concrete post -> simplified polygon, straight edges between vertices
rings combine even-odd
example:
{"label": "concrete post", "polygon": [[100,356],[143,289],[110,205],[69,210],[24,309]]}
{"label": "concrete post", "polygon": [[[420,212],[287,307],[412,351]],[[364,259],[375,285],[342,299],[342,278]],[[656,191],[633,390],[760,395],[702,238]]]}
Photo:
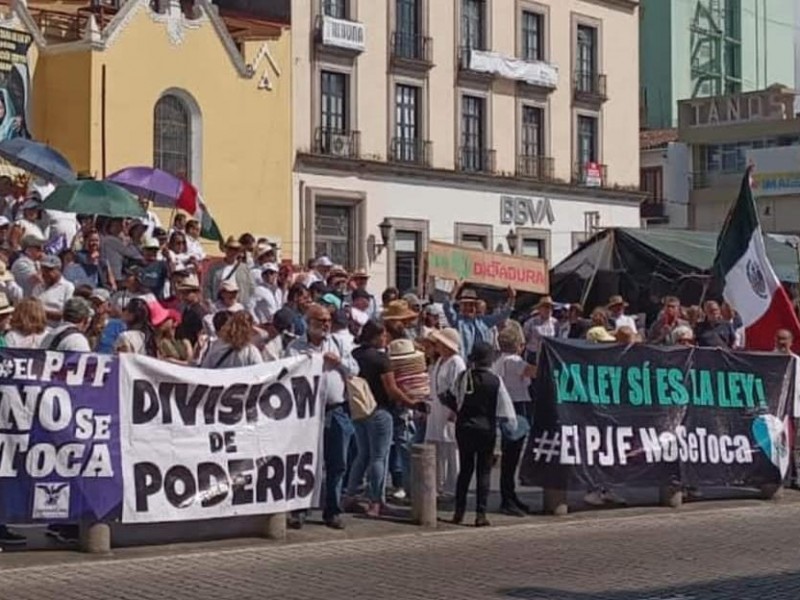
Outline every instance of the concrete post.
{"label": "concrete post", "polygon": [[111,551],[111,530],[109,525],[104,523],[81,523],[79,530],[79,546],[82,552],[94,554],[109,554]]}
{"label": "concrete post", "polygon": [[543,498],[544,510],[545,514],[551,514],[555,516],[565,516],[568,514],[567,493],[565,489],[557,489],[545,488],[544,491]]}
{"label": "concrete post", "polygon": [[414,444],[411,450],[411,485],[412,519],[415,523],[424,527],[437,528],[437,490],[436,467],[436,447],[432,444]]}
{"label": "concrete post", "polygon": [[263,534],[265,538],[277,541],[285,541],[286,537],[286,527],[287,513],[276,513],[274,514],[266,515],[265,520]]}
{"label": "concrete post", "polygon": [[765,484],[760,487],[760,494],[762,499],[767,500],[777,500],[781,498],[783,494],[783,486],[780,484]]}
{"label": "concrete post", "polygon": [[683,498],[683,492],[679,487],[671,486],[663,486],[659,488],[660,504],[662,506],[673,508],[679,508],[682,506]]}

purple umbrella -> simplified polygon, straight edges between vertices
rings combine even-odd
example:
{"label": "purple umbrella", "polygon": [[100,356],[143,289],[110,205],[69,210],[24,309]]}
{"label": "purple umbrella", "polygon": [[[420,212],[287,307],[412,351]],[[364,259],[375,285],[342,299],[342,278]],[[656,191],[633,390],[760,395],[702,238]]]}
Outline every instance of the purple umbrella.
{"label": "purple umbrella", "polygon": [[106,179],[141,197],[152,200],[156,206],[174,208],[183,191],[185,185],[189,185],[179,178],[165,171],[149,167],[129,167],[115,172]]}

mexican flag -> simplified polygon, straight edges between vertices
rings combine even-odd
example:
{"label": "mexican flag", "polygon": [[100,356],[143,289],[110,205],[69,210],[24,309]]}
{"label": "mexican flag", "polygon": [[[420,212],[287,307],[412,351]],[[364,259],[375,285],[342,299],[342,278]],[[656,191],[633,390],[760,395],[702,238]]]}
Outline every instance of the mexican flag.
{"label": "mexican flag", "polygon": [[778,279],[768,259],[763,236],[751,190],[750,168],[743,179],[738,197],[730,211],[718,239],[714,270],[724,283],[723,296],[740,315],[746,328],[746,345],[748,349],[770,351],[774,349],[776,330],[784,328],[792,332],[796,349],[800,348],[800,323],[788,294]]}
{"label": "mexican flag", "polygon": [[196,188],[191,184],[184,180],[180,196],[176,204],[176,208],[185,211],[201,224],[201,237],[213,241],[222,242],[223,238],[220,229],[208,210]]}

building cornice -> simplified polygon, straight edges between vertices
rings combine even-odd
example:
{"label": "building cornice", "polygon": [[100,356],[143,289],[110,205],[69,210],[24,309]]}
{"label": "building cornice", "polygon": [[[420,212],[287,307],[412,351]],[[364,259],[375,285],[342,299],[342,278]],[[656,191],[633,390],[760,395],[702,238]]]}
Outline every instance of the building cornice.
{"label": "building cornice", "polygon": [[584,0],[584,1],[607,7],[626,11],[632,13],[636,11],[640,6],[640,0]]}
{"label": "building cornice", "polygon": [[553,194],[571,197],[589,202],[596,201],[610,201],[624,202],[638,205],[647,198],[647,194],[637,191],[612,188],[589,188],[556,181],[552,182],[539,181],[512,176],[462,172],[446,169],[432,168],[364,159],[344,159],[337,157],[298,152],[296,156],[295,168],[308,168],[328,172],[346,173],[369,177],[402,178],[418,181],[426,181],[440,185],[452,184],[467,187],[481,186],[497,188],[522,194]]}

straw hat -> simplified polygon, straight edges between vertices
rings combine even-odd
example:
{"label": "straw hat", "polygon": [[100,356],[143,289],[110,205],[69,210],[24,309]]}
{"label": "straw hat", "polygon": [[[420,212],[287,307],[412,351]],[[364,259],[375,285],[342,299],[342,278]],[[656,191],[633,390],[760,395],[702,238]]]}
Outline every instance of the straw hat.
{"label": "straw hat", "polygon": [[432,339],[440,343],[454,352],[459,353],[461,349],[461,337],[457,329],[451,328],[445,328],[441,330],[435,330],[429,335]]}
{"label": "straw hat", "polygon": [[589,341],[595,343],[603,343],[616,342],[616,338],[607,331],[605,327],[601,326],[596,326],[591,328],[587,331],[586,338]]}
{"label": "straw hat", "polygon": [[8,296],[4,293],[0,292],[0,315],[6,315],[14,312],[14,308],[9,301]]}
{"label": "straw hat", "polygon": [[242,248],[241,243],[233,236],[229,236],[226,240],[224,245],[225,249],[231,249],[238,250]]}
{"label": "straw hat", "polygon": [[430,383],[424,353],[417,349],[413,341],[408,339],[393,340],[389,345],[388,352],[397,385],[409,396],[413,399],[424,400],[430,395]]}
{"label": "straw hat", "polygon": [[479,300],[477,293],[472,289],[467,289],[462,292],[458,299],[458,303],[465,303],[478,302]]}
{"label": "straw hat", "polygon": [[181,290],[196,291],[200,289],[200,284],[198,278],[195,274],[191,274],[186,277],[180,282],[176,284],[176,289]]}
{"label": "straw hat", "polygon": [[382,314],[382,318],[384,321],[389,320],[404,320],[414,318],[419,315],[410,309],[407,302],[403,300],[396,300],[389,303],[385,308]]}
{"label": "straw hat", "polygon": [[370,276],[365,269],[358,269],[352,273],[351,278],[352,279],[368,279],[371,277]]}
{"label": "straw hat", "polygon": [[610,308],[621,305],[624,307],[628,307],[629,305],[623,298],[621,295],[612,295],[609,299],[606,308],[610,309]]}
{"label": "straw hat", "polygon": [[551,296],[547,295],[542,297],[539,301],[533,308],[533,310],[537,310],[545,306],[553,307],[555,303],[554,302]]}

